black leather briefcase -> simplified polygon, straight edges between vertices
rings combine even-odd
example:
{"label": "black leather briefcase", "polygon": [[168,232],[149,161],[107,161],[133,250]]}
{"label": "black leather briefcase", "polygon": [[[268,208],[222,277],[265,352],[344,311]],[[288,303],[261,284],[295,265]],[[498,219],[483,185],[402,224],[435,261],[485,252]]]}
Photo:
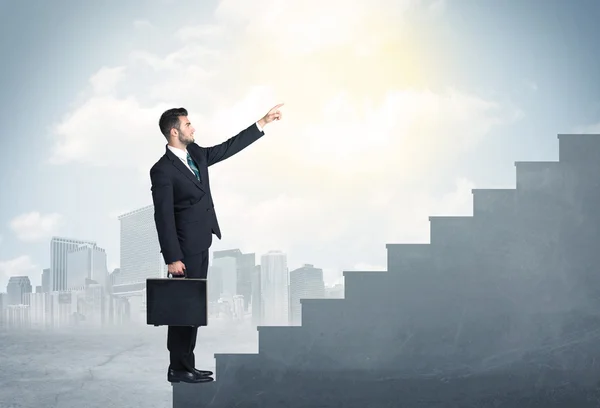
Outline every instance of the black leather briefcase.
{"label": "black leather briefcase", "polygon": [[170,276],[166,278],[148,278],[146,281],[146,296],[147,324],[157,326],[193,326],[198,327],[207,325],[207,283],[206,279],[183,278],[177,277],[170,278]]}

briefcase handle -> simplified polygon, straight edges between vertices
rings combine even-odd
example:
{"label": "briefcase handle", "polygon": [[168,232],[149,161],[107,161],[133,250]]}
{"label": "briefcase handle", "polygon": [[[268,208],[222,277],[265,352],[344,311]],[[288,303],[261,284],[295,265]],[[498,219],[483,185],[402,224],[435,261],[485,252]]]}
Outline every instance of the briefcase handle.
{"label": "briefcase handle", "polygon": [[183,269],[184,273],[183,275],[173,275],[172,273],[168,272],[167,274],[167,278],[180,278],[178,279],[185,278],[186,276],[186,270],[185,268]]}

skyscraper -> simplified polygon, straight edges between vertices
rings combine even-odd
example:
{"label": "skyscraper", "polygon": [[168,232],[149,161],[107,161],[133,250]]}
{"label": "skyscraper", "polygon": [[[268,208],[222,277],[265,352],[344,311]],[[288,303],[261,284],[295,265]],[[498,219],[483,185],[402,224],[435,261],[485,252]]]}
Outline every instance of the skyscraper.
{"label": "skyscraper", "polygon": [[127,284],[130,291],[138,288],[143,291],[147,278],[156,278],[165,277],[167,269],[160,248],[154,217],[154,206],[150,205],[127,213],[118,217],[120,224],[120,271],[116,278],[115,286]]}
{"label": "skyscraper", "polygon": [[261,265],[255,265],[252,274],[252,296],[251,300],[252,310],[252,325],[257,326],[262,325],[262,302],[261,281],[260,277],[261,273]]}
{"label": "skyscraper", "polygon": [[218,302],[219,299],[223,290],[222,272],[221,268],[213,264],[209,266],[207,274],[207,286],[208,284],[207,292],[208,302]]}
{"label": "skyscraper", "polygon": [[14,276],[9,278],[9,281],[7,287],[7,295],[8,305],[13,305],[24,304],[24,295],[27,293],[32,293],[32,286],[30,280],[28,276]]}
{"label": "skyscraper", "polygon": [[232,257],[236,259],[237,276],[236,281],[236,294],[244,296],[244,310],[247,310],[252,296],[252,276],[255,265],[255,253],[242,253],[240,249],[228,249],[230,250],[213,251],[213,260],[225,257]]}
{"label": "skyscraper", "polygon": [[289,280],[287,264],[287,255],[280,251],[271,251],[261,256],[261,274],[260,278],[261,282],[262,302],[262,325],[274,326],[289,325]]}
{"label": "skyscraper", "polygon": [[51,278],[50,273],[51,275],[51,269],[49,268],[44,268],[42,274],[42,291],[45,293],[50,292],[50,291],[51,285],[50,287]]}
{"label": "skyscraper", "polygon": [[300,299],[315,299],[324,297],[324,289],[323,270],[310,264],[305,265],[290,272],[290,317],[292,325],[301,325],[301,306]]}
{"label": "skyscraper", "polygon": [[217,258],[213,260],[213,266],[219,269],[219,274],[221,278],[221,293],[219,293],[219,297],[225,297],[231,301],[234,296],[238,295],[237,290],[237,267],[236,258],[228,256],[226,257]]}
{"label": "skyscraper", "polygon": [[86,280],[90,279],[105,287],[107,283],[108,274],[107,267],[107,258],[105,250],[97,246],[83,245],[67,254],[67,264],[68,286],[69,289],[81,288],[85,286]]}
{"label": "skyscraper", "polygon": [[50,255],[51,263],[50,282],[49,286],[51,291],[62,291],[67,290],[68,286],[67,265],[67,254],[81,245],[91,245],[95,247],[96,243],[92,241],[85,241],[59,237],[52,237],[50,243],[51,257]]}

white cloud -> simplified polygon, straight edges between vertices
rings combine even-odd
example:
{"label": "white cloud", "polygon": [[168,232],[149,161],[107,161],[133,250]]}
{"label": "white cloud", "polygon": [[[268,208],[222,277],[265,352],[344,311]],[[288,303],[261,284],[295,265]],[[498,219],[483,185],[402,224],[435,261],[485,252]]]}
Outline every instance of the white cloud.
{"label": "white cloud", "polygon": [[54,164],[63,164],[77,162],[95,166],[134,167],[143,167],[146,175],[149,169],[148,165],[153,157],[164,152],[164,146],[159,143],[152,143],[160,139],[161,135],[158,131],[158,122],[157,118],[165,107],[146,108],[141,106],[135,98],[118,99],[113,96],[93,96],[71,114],[55,128],[56,141],[50,162]]}
{"label": "white cloud", "polygon": [[24,255],[13,259],[5,261],[0,261],[0,291],[5,291],[9,278],[13,276],[30,276],[32,286],[39,284],[39,277],[35,277],[35,271],[37,267],[32,261],[29,256]]}
{"label": "white cloud", "polygon": [[[273,104],[284,102],[284,121],[269,125],[266,137],[227,163],[211,167],[211,185],[225,241],[215,241],[215,249],[234,246],[259,254],[278,247],[290,254],[291,268],[306,261],[300,257],[315,259],[315,265],[331,272],[364,264],[385,265],[385,242],[420,241],[428,236],[428,216],[435,212],[448,214],[463,213],[471,208],[470,182],[459,179],[453,192],[445,196],[432,188],[434,172],[473,147],[495,127],[521,118],[521,111],[451,87],[435,91],[424,86],[428,80],[418,48],[425,45],[410,28],[410,14],[420,7],[427,13],[440,12],[443,2],[377,0],[366,2],[319,1],[293,2],[222,0],[212,23],[181,28],[172,36],[185,42],[179,49],[162,56],[148,51],[134,51],[124,69],[114,69],[112,78],[104,71],[105,82],[117,86],[131,80],[142,81],[138,89],[122,99],[106,85],[98,87],[55,128],[56,141],[52,163],[75,162],[139,170],[147,183],[149,167],[163,154],[165,141],[158,129],[157,120],[164,109],[182,106],[188,108],[199,145],[218,144],[261,117]],[[218,33],[226,33],[224,42],[211,42]],[[440,173],[437,177],[451,183],[453,178]]]}
{"label": "white cloud", "polygon": [[43,215],[36,211],[18,215],[10,222],[10,226],[16,235],[18,239],[29,242],[33,241],[37,241],[48,238],[56,233],[63,219],[61,215],[56,213],[47,214]]}
{"label": "white cloud", "polygon": [[108,94],[114,92],[117,85],[124,77],[125,73],[125,67],[115,67],[113,68],[103,67],[95,74],[90,78],[90,82],[96,94]]}
{"label": "white cloud", "polygon": [[225,27],[213,24],[209,25],[191,26],[181,27],[175,34],[176,38],[180,39],[180,40],[185,42],[189,41],[211,39],[218,36],[220,37],[227,34]]}

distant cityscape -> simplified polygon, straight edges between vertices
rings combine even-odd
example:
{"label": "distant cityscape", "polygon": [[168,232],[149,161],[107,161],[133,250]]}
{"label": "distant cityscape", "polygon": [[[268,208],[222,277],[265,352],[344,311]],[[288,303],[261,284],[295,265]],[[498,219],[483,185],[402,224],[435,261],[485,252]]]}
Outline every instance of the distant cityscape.
{"label": "distant cityscape", "polygon": [[[0,329],[11,330],[41,329],[46,330],[74,326],[97,328],[130,324],[146,324],[146,278],[167,278],[167,269],[161,253],[154,221],[154,207],[150,205],[119,216],[120,226],[120,267],[108,272],[106,251],[95,242],[55,236],[50,239],[50,267],[41,271],[41,284],[34,289],[28,276],[11,276],[4,293],[0,293]],[[260,264],[256,264],[256,253],[244,253],[238,248],[213,252],[208,275],[208,312],[210,318],[225,319],[235,323],[250,320],[253,326],[297,326],[301,324],[301,299],[344,298],[344,285],[325,286],[322,270],[309,263],[289,272],[286,253],[274,250],[260,256]]]}

